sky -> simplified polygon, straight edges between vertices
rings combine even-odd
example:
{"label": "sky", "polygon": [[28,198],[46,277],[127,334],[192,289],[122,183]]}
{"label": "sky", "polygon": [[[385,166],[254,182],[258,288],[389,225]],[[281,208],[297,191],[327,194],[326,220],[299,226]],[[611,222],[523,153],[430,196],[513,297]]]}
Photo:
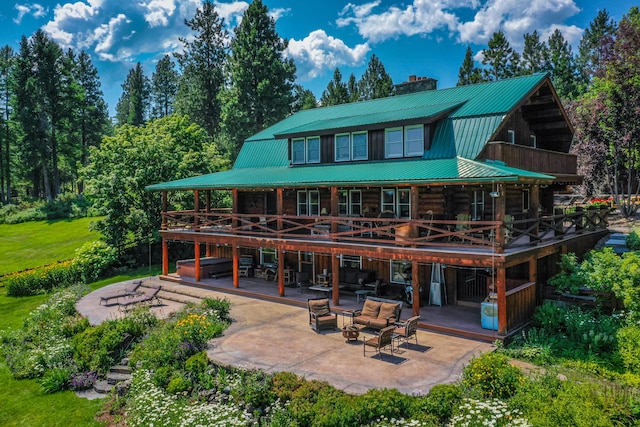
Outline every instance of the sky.
{"label": "sky", "polygon": [[[544,40],[558,27],[576,52],[582,33],[600,10],[605,9],[616,22],[636,4],[633,0],[410,0],[405,1],[315,0],[263,0],[275,22],[278,35],[290,41],[285,55],[295,60],[297,68],[297,83],[310,90],[319,98],[338,66],[346,83],[351,73],[360,79],[372,54],[378,56],[395,83],[407,82],[409,74],[437,79],[439,88],[454,87],[468,44],[473,50],[478,60],[493,32],[503,30],[514,49],[522,50],[523,34],[537,30]],[[3,0],[0,6],[0,46],[11,45],[17,52],[22,35],[29,37],[40,27],[64,49],[71,48],[77,53],[83,50],[90,54],[100,76],[105,99],[112,115],[122,91],[121,85],[132,67],[140,61],[148,77],[152,75],[156,62],[165,55],[181,51],[183,45],[178,38],[191,36],[184,21],[193,17],[202,0],[83,0],[71,1],[41,0],[34,2]],[[249,2],[220,0],[213,2],[231,33],[241,20]]]}

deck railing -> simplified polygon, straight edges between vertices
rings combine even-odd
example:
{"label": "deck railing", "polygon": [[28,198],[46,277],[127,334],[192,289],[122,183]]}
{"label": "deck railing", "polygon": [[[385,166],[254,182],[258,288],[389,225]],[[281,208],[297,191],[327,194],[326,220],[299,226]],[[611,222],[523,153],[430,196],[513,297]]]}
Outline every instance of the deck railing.
{"label": "deck railing", "polygon": [[334,241],[357,242],[370,244],[385,243],[411,247],[454,246],[465,245],[498,250],[513,247],[535,245],[542,241],[606,228],[606,210],[593,211],[559,212],[555,215],[533,218],[515,219],[506,223],[495,221],[469,221],[380,218],[317,216],[263,215],[213,212],[175,211],[163,213],[163,229],[191,231],[271,238],[301,238],[320,241]]}
{"label": "deck railing", "polygon": [[506,303],[507,311],[506,315],[507,325],[507,332],[522,324],[533,316],[536,306],[536,283],[532,282],[527,282],[519,285],[512,289],[508,289],[506,293]]}

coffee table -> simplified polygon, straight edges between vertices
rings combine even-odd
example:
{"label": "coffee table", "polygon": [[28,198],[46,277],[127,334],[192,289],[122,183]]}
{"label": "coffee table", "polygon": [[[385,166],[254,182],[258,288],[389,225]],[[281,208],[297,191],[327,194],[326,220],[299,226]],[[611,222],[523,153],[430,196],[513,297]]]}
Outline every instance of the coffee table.
{"label": "coffee table", "polygon": [[361,330],[366,326],[362,325],[353,324],[349,324],[342,327],[342,332],[344,339],[345,337],[346,342],[357,341],[359,337]]}

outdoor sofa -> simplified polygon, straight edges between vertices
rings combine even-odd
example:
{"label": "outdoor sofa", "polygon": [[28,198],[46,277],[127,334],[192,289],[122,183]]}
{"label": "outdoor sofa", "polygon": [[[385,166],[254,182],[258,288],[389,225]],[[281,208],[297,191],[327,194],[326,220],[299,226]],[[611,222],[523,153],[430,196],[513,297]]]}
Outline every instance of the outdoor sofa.
{"label": "outdoor sofa", "polygon": [[363,308],[352,312],[352,323],[363,325],[367,327],[379,330],[395,324],[400,319],[403,302],[370,296],[368,296],[364,303]]}

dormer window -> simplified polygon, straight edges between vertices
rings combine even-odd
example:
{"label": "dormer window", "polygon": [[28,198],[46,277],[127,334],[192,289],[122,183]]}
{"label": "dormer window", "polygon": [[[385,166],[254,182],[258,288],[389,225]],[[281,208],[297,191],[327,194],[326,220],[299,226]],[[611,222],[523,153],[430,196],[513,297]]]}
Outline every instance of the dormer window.
{"label": "dormer window", "polygon": [[515,131],[511,129],[508,129],[507,133],[507,137],[508,143],[513,144],[515,143]]}
{"label": "dormer window", "polygon": [[397,158],[422,156],[424,152],[424,124],[417,125],[385,129],[385,158]]}
{"label": "dormer window", "polygon": [[316,136],[317,137],[297,138],[293,139],[291,145],[291,154],[292,164],[320,163],[320,138]]}
{"label": "dormer window", "polygon": [[335,161],[338,162],[354,160],[368,160],[368,144],[367,131],[362,132],[335,134]]}

